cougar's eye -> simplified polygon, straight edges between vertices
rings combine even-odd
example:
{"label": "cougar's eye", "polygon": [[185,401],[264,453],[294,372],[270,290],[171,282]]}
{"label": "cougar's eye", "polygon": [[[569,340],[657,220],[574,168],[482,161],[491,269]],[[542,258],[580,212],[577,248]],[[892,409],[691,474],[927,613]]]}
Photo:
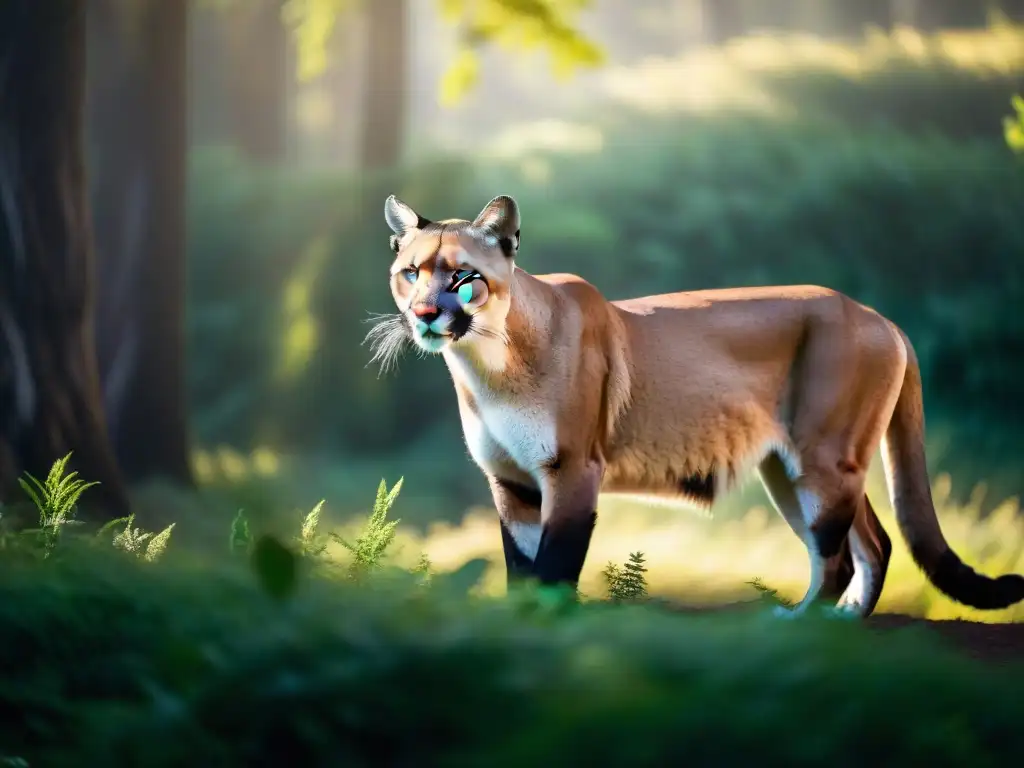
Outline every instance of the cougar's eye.
{"label": "cougar's eye", "polygon": [[451,290],[457,290],[460,285],[470,280],[480,278],[480,274],[474,270],[468,269],[461,269],[456,271],[453,277],[453,282]]}
{"label": "cougar's eye", "polygon": [[414,267],[409,267],[402,270],[401,273],[402,275],[408,282],[413,283],[416,281],[418,274],[418,269]]}

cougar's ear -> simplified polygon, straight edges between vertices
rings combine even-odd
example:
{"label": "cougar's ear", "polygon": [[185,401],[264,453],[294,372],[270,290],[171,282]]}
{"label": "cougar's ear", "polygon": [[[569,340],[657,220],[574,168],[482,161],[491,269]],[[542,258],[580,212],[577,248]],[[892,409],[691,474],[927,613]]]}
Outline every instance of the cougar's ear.
{"label": "cougar's ear", "polygon": [[385,202],[385,218],[388,225],[394,233],[390,238],[390,246],[392,250],[397,252],[401,241],[408,231],[421,229],[432,222],[421,216],[410,207],[392,194]]}
{"label": "cougar's ear", "polygon": [[506,255],[511,258],[515,256],[519,248],[520,238],[520,216],[518,207],[514,199],[507,195],[500,195],[491,200],[474,220],[473,227],[480,230],[485,234],[496,238],[499,246]]}

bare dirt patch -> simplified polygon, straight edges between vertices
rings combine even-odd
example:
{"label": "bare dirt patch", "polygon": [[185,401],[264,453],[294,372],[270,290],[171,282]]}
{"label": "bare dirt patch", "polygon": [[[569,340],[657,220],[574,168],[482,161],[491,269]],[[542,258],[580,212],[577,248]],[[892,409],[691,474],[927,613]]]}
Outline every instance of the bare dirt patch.
{"label": "bare dirt patch", "polygon": [[[868,617],[865,622],[868,627],[882,631],[912,627],[919,627],[937,634],[948,644],[973,658],[999,664],[1024,663],[1024,622],[1014,623],[986,623],[961,620],[932,620],[900,614],[879,613]],[[713,605],[689,605],[671,602],[664,602],[665,608],[684,613],[708,613],[764,610],[765,603],[755,600]]]}
{"label": "bare dirt patch", "polygon": [[971,657],[995,663],[1024,662],[1024,623],[985,623],[960,620],[935,621],[898,614],[878,614],[867,618],[867,626],[876,627],[882,630],[912,626],[918,626],[939,634],[945,640]]}

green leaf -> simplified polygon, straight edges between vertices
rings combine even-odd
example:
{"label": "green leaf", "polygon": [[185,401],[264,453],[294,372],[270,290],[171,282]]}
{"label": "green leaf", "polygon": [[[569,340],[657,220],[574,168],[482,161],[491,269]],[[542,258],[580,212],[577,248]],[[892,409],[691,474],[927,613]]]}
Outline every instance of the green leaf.
{"label": "green leaf", "polygon": [[149,562],[154,562],[160,558],[166,549],[173,530],[177,523],[172,523],[162,531],[154,536],[149,542],[145,554],[145,560]]}
{"label": "green leaf", "polygon": [[129,525],[129,527],[134,518],[134,514],[128,515],[130,516],[114,519],[104,524],[95,534],[94,538],[99,538],[114,528],[114,527],[123,523]]}
{"label": "green leaf", "polygon": [[441,78],[440,91],[440,103],[445,106],[452,106],[459,102],[478,83],[480,75],[480,67],[478,54],[471,48],[463,45],[459,50],[454,59]]}
{"label": "green leaf", "polygon": [[322,510],[325,500],[321,500],[305,517],[302,526],[300,534],[301,540],[304,544],[313,544],[319,524]]}
{"label": "green leaf", "polygon": [[251,536],[248,521],[243,512],[240,508],[232,522],[229,541],[229,550],[232,554],[240,552],[246,552],[250,549],[251,543]]}

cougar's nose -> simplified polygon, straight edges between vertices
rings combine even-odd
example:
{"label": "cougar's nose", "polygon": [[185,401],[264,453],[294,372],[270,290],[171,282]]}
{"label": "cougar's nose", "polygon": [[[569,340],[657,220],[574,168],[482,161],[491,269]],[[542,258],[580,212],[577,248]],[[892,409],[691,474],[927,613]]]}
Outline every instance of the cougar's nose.
{"label": "cougar's nose", "polygon": [[413,312],[417,319],[429,326],[441,315],[441,311],[434,305],[420,305],[413,308]]}

